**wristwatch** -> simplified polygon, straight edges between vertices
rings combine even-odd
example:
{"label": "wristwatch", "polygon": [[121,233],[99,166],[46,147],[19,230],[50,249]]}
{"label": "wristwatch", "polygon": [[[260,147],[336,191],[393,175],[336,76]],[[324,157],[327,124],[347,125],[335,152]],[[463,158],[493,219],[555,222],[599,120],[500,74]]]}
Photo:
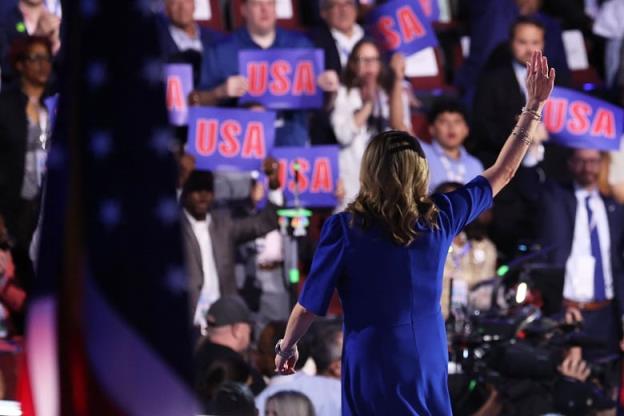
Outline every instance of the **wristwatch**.
{"label": "wristwatch", "polygon": [[284,352],[281,348],[281,343],[284,339],[281,339],[276,343],[275,348],[275,353],[285,359],[288,359],[292,357],[297,352],[297,348],[296,344],[288,350]]}

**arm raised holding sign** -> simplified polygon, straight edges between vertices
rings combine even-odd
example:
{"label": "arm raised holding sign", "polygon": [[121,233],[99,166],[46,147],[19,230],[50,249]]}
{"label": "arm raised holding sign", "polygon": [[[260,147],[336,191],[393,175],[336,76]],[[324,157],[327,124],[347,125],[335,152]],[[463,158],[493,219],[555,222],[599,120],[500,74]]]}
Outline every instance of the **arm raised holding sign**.
{"label": "arm raised holding sign", "polygon": [[490,183],[494,195],[501,191],[509,182],[516,172],[529,147],[532,143],[535,132],[541,117],[542,110],[554,87],[555,73],[554,67],[549,69],[547,59],[540,51],[534,51],[529,62],[527,62],[527,76],[526,80],[527,90],[527,103],[523,109],[518,121],[500,152],[494,165],[485,171],[483,175]]}

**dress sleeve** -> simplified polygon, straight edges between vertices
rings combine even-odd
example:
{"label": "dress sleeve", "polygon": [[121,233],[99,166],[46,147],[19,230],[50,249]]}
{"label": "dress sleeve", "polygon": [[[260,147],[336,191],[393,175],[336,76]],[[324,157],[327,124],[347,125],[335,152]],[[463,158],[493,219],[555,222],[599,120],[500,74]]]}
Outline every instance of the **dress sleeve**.
{"label": "dress sleeve", "polygon": [[322,229],[319,244],[314,255],[310,272],[305,282],[304,287],[299,297],[299,303],[307,310],[317,315],[325,315],[336,285],[338,279],[343,272],[344,244],[344,232],[342,223],[339,215],[335,215],[327,219]]}
{"label": "dress sleeve", "polygon": [[492,206],[493,200],[493,195],[491,186],[487,180],[483,176],[479,175],[464,186],[452,192],[444,194],[437,194],[434,199],[444,218],[441,219],[442,224],[452,235],[457,235],[466,225],[474,220],[481,213]]}

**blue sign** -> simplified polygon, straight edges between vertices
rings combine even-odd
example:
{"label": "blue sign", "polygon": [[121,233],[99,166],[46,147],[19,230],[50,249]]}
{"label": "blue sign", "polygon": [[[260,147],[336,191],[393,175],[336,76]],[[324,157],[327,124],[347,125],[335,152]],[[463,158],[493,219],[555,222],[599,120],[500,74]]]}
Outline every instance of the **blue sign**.
{"label": "blue sign", "polygon": [[335,194],[339,174],[338,167],[338,146],[314,146],[312,147],[280,147],[274,148],[271,154],[279,162],[279,178],[286,200],[286,206],[294,206],[296,199],[294,195],[298,194],[300,206],[305,207],[334,207],[337,203]]}
{"label": "blue sign", "polygon": [[248,92],[240,98],[240,103],[258,103],[270,109],[299,109],[320,108],[323,103],[323,92],[317,84],[318,77],[324,70],[324,55],[321,49],[274,49],[270,50],[244,50],[239,53],[239,73],[247,78],[248,84]]}
{"label": "blue sign", "polygon": [[438,42],[430,22],[430,18],[426,16],[418,0],[393,0],[374,9],[370,14],[369,21],[371,25],[371,30],[384,46],[385,49],[391,52],[400,52],[408,56],[427,48],[436,46]]}
{"label": "blue sign", "polygon": [[173,125],[178,126],[187,125],[188,111],[187,99],[190,93],[193,89],[193,81],[192,66],[189,64],[165,64],[166,82],[166,104],[169,115],[169,122]]}
{"label": "blue sign", "polygon": [[609,103],[570,89],[555,87],[543,110],[543,122],[552,140],[564,146],[578,148],[590,148],[610,151],[619,149],[623,130],[624,114],[624,109]]}
{"label": "blue sign", "polygon": [[189,126],[187,146],[187,152],[195,157],[197,170],[237,170],[248,171],[261,169],[262,162],[270,152],[273,147],[275,138],[275,113],[271,112],[207,107],[190,107],[189,112]]}

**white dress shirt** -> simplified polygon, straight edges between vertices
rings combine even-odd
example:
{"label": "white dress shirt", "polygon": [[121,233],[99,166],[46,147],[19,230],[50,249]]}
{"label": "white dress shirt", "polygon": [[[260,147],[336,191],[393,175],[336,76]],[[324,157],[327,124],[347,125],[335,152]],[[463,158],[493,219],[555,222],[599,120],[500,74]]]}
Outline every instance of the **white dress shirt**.
{"label": "white dress shirt", "polygon": [[194,324],[200,327],[204,332],[207,324],[205,318],[206,313],[210,307],[220,296],[219,280],[209,229],[211,218],[209,213],[204,221],[198,221],[185,210],[184,212],[190,224],[200,249],[202,263],[203,281],[202,287],[195,312],[194,320]]}
{"label": "white dress shirt", "polygon": [[519,63],[514,60],[512,63],[512,66],[521,91],[525,98],[525,100],[528,96],[526,84],[527,69],[525,65]]}
{"label": "white dress shirt", "polygon": [[591,192],[577,186],[575,192],[577,202],[574,233],[571,254],[567,261],[566,266],[563,296],[567,299],[578,302],[588,302],[594,300],[594,280],[595,260],[591,252],[591,237],[585,200],[587,196],[592,195],[589,202],[593,215],[593,221],[598,230],[605,283],[606,299],[613,299],[613,284],[610,253],[610,239],[608,219],[604,202],[596,190]]}
{"label": "white dress shirt", "polygon": [[199,27],[197,27],[196,32],[196,36],[194,37],[189,36],[185,31],[173,25],[169,25],[169,31],[172,38],[175,43],[180,51],[190,50],[194,50],[201,53],[203,50],[203,46],[199,34]]}
{"label": "white dress shirt", "polygon": [[360,25],[356,24],[355,23],[351,37],[336,29],[330,29],[331,34],[335,41],[338,52],[340,59],[341,65],[343,68],[347,65],[348,58],[355,45],[364,37],[364,31]]}

